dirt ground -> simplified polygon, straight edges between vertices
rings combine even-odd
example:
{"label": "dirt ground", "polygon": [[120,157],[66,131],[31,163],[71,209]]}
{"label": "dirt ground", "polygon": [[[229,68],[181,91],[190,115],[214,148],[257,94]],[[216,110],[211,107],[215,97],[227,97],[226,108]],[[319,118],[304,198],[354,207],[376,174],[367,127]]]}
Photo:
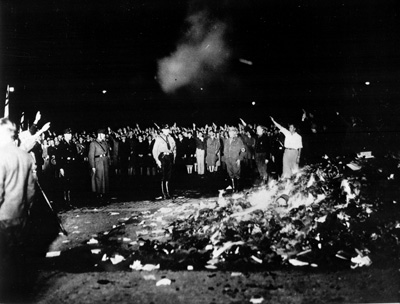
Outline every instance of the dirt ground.
{"label": "dirt ground", "polygon": [[[215,182],[205,182],[195,176],[187,183],[195,186],[174,189],[174,200],[157,200],[153,198],[158,194],[157,181],[148,182],[144,185],[132,184],[130,191],[114,191],[108,201],[100,204],[84,198],[72,209],[59,208],[59,216],[69,236],[60,234],[51,245],[48,251],[57,256],[34,260],[35,268],[33,287],[23,302],[36,303],[225,303],[391,303],[400,302],[400,265],[387,265],[383,263],[373,263],[370,267],[355,268],[322,269],[309,267],[287,267],[248,271],[244,268],[239,271],[215,269],[211,270],[193,265],[193,270],[185,269],[165,269],[161,263],[160,268],[150,271],[129,269],[132,259],[114,263],[109,257],[116,257],[117,253],[124,256],[138,244],[142,236],[143,224],[153,214],[165,208],[171,208],[199,202],[217,200],[218,190],[225,182],[222,178]],[[156,286],[163,279],[170,279],[169,284]],[[101,236],[108,236],[103,241],[97,242]],[[151,227],[155,230],[161,227]]]}

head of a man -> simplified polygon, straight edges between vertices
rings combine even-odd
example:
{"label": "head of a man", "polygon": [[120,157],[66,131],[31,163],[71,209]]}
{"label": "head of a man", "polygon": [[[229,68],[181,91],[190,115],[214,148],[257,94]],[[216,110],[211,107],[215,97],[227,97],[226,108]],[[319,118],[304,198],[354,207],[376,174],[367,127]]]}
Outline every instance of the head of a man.
{"label": "head of a man", "polygon": [[294,124],[289,124],[289,130],[292,135],[296,132],[296,126],[295,128]]}
{"label": "head of a man", "polygon": [[12,122],[7,118],[1,118],[0,121],[0,145],[8,144],[9,143],[14,141],[16,137],[16,127],[14,123]]}
{"label": "head of a man", "polygon": [[230,138],[236,137],[238,133],[238,129],[235,127],[229,127],[228,132]]}
{"label": "head of a man", "polygon": [[166,136],[170,134],[170,130],[169,126],[165,124],[166,125],[163,125],[161,130],[164,135]]}
{"label": "head of a man", "polygon": [[212,130],[211,129],[208,133],[211,138],[215,138],[215,132]]}
{"label": "head of a man", "polygon": [[106,133],[105,129],[101,128],[97,130],[97,138],[99,141],[103,141],[105,138],[105,133]]}
{"label": "head of a man", "polygon": [[264,134],[264,128],[263,127],[259,125],[258,127],[257,125],[256,132],[259,137],[260,136]]}
{"label": "head of a man", "polygon": [[64,138],[68,143],[72,138],[72,132],[70,128],[66,128],[68,129],[65,129],[63,133],[64,133]]}

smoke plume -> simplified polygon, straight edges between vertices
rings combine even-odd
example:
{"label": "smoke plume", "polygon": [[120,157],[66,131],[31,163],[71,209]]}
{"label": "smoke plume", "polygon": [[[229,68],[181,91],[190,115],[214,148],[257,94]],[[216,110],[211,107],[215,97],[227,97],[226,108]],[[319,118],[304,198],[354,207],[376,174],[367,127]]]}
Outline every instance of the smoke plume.
{"label": "smoke plume", "polygon": [[184,86],[191,85],[204,85],[208,82],[210,82],[223,71],[227,61],[230,56],[230,52],[224,41],[224,36],[226,29],[226,24],[220,21],[215,21],[209,20],[206,12],[200,12],[187,18],[189,28],[182,40],[178,45],[176,51],[168,57],[159,60],[158,65],[158,80],[164,92],[171,93]]}

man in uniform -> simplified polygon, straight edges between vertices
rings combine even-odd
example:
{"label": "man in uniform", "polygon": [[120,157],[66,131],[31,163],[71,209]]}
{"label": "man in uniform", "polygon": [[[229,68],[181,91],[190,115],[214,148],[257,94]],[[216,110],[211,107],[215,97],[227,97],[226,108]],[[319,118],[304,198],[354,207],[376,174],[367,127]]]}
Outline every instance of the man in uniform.
{"label": "man in uniform", "polygon": [[103,199],[105,195],[109,193],[109,176],[110,154],[110,150],[109,145],[105,139],[105,129],[98,129],[97,134],[97,138],[90,143],[88,158],[90,167],[92,171],[92,181],[91,179],[92,190],[97,196],[97,198]]}
{"label": "man in uniform", "polygon": [[224,144],[224,154],[227,171],[232,183],[232,187],[234,192],[238,190],[241,171],[241,161],[243,161],[244,155],[246,148],[242,140],[238,135],[238,129],[235,127],[229,127],[228,132],[229,137],[225,139]]}
{"label": "man in uniform", "polygon": [[258,125],[256,129],[257,135],[255,145],[255,160],[258,172],[261,179],[262,183],[267,183],[268,180],[267,165],[269,161],[271,153],[271,147],[270,140],[267,136],[265,132],[265,127]]}
{"label": "man in uniform", "polygon": [[28,212],[33,202],[35,191],[35,178],[33,170],[33,158],[25,151],[19,148],[13,143],[16,135],[16,126],[7,118],[1,118],[0,121],[0,301],[7,301],[6,294],[10,295],[19,295],[23,292],[20,280],[26,276],[24,265],[25,256],[24,253],[24,242],[25,234],[24,229],[27,223],[28,216]]}
{"label": "man in uniform", "polygon": [[72,140],[72,132],[70,128],[64,130],[64,135],[58,147],[58,159],[57,163],[59,170],[61,183],[63,190],[63,197],[68,207],[71,207],[71,191],[74,191],[76,189],[77,181],[78,159],[79,161],[78,151],[76,145]]}
{"label": "man in uniform", "polygon": [[169,180],[171,179],[173,163],[176,156],[176,145],[175,141],[170,135],[170,130],[168,125],[164,125],[162,128],[161,133],[155,140],[153,148],[152,153],[157,165],[161,170],[161,186],[162,194],[164,199],[170,199],[169,184]]}

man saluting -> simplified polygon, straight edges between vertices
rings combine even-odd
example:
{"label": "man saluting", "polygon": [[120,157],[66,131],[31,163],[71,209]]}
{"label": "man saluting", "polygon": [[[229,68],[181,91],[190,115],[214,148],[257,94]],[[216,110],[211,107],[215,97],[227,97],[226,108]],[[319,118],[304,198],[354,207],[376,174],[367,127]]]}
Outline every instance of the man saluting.
{"label": "man saluting", "polygon": [[298,171],[300,159],[301,151],[303,146],[302,143],[302,137],[296,132],[296,128],[293,124],[289,124],[289,130],[285,128],[279,124],[271,117],[270,117],[272,121],[275,125],[285,137],[284,145],[285,149],[283,157],[283,163],[282,178],[288,178]]}

